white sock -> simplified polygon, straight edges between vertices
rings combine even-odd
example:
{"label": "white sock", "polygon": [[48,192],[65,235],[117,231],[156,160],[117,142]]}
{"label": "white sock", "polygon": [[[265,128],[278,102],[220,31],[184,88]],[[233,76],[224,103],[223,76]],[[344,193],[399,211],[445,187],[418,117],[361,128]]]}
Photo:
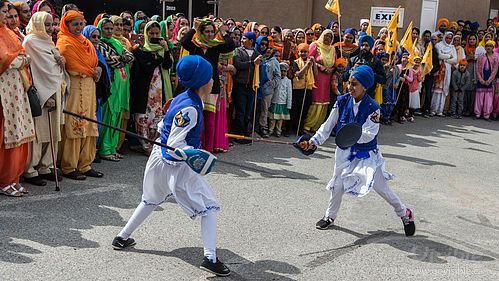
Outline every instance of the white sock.
{"label": "white sock", "polygon": [[150,215],[157,206],[158,205],[147,205],[142,202],[141,202],[136,209],[126,225],[118,235],[120,237],[126,240],[137,227]]}
{"label": "white sock", "polygon": [[204,246],[204,256],[214,263],[216,263],[216,243],[217,221],[217,217],[216,212],[208,211],[206,215],[202,216],[201,223],[201,227]]}

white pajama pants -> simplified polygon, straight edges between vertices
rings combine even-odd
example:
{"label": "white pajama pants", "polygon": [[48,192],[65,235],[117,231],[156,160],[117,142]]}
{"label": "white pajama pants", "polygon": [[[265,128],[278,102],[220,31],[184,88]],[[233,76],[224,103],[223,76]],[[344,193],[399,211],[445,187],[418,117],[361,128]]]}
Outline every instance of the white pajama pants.
{"label": "white pajama pants", "polygon": [[444,93],[440,92],[434,92],[431,101],[431,112],[434,114],[440,115],[443,114],[443,110],[445,105],[446,96]]}
{"label": "white pajama pants", "polygon": [[[405,205],[401,202],[399,198],[387,184],[387,182],[383,174],[382,170],[378,166],[375,176],[373,187],[375,191],[393,207],[397,216],[401,217],[406,215],[406,209]],[[336,219],[337,213],[340,207],[344,190],[343,186],[339,186],[341,187],[336,187],[331,191],[331,195],[329,205],[325,216],[332,219]]]}
{"label": "white pajama pants", "polygon": [[131,234],[153,211],[156,207],[166,201],[171,197],[175,198],[177,202],[191,219],[195,219],[197,215],[202,217],[201,227],[204,245],[204,256],[211,260],[216,261],[216,243],[217,221],[216,212],[220,210],[217,198],[207,181],[205,177],[198,174],[191,170],[185,162],[179,162],[175,163],[167,161],[163,158],[161,148],[155,145],[146,166],[143,184],[143,191],[142,200],[130,219],[118,236],[127,239]]}

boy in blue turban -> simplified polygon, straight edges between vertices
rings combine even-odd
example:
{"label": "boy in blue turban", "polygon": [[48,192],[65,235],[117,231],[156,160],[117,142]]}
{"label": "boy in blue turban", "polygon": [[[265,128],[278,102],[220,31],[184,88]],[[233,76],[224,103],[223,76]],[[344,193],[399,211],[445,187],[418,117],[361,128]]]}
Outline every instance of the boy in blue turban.
{"label": "boy in blue turban", "polygon": [[349,193],[358,197],[364,196],[373,188],[393,207],[396,213],[402,220],[406,236],[412,236],[415,232],[414,220],[412,211],[404,206],[398,197],[387,184],[387,180],[393,179],[393,175],[385,171],[385,162],[377,145],[377,138],[379,127],[380,106],[365,92],[374,84],[374,74],[370,66],[360,65],[353,70],[349,79],[349,94],[343,95],[339,97],[335,106],[326,121],[311,139],[304,143],[300,143],[300,147],[306,147],[306,150],[314,150],[327,140],[336,125],[337,132],[349,123],[356,123],[362,126],[362,134],[359,140],[352,146],[345,149],[337,147],[335,154],[335,167],[334,174],[327,187],[331,192],[329,206],[324,217],[316,223],[316,229],[326,229],[333,225],[344,193]]}
{"label": "boy in blue turban", "polygon": [[[201,225],[204,248],[204,258],[200,268],[220,276],[228,276],[231,272],[216,256],[216,242],[217,220],[216,214],[220,209],[219,202],[214,192],[205,177],[195,172],[178,156],[173,152],[159,146],[155,145],[146,165],[144,176],[142,200],[123,230],[114,238],[112,245],[114,249],[119,250],[135,245],[135,240],[129,237],[134,230],[148,217],[157,206],[172,198],[176,201],[191,219],[201,216]],[[201,56],[195,55],[190,55],[182,58],[176,66],[176,72],[181,83],[187,88],[185,92],[174,98],[162,122],[158,126],[161,133],[160,142],[166,145],[184,150],[201,148],[201,134],[203,127],[203,103],[200,97],[211,93],[213,82],[212,76],[213,72],[211,64]]]}

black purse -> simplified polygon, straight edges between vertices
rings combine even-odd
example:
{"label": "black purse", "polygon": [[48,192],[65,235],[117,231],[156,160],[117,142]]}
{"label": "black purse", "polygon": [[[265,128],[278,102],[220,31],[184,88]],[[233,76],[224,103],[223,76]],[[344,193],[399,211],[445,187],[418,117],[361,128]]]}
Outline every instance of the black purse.
{"label": "black purse", "polygon": [[38,92],[35,86],[31,85],[28,90],[27,93],[30,105],[31,111],[33,117],[37,117],[42,115],[42,109],[38,95]]}

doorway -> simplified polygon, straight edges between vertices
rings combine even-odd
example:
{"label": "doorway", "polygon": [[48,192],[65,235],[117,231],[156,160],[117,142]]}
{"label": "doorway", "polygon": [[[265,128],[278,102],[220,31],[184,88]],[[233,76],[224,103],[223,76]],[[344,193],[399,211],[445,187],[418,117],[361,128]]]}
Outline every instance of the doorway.
{"label": "doorway", "polygon": [[420,28],[422,33],[425,30],[429,30],[433,32],[436,28],[439,1],[437,0],[421,0],[423,1],[422,5],[421,20]]}

